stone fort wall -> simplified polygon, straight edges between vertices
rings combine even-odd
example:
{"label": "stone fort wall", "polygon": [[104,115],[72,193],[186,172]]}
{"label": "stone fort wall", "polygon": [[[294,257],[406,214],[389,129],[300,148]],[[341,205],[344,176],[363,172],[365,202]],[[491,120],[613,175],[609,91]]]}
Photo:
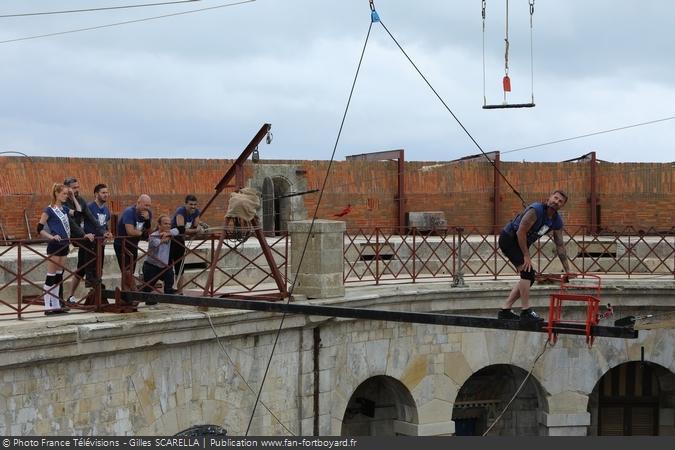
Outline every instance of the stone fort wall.
{"label": "stone fort wall", "polygon": [[[98,315],[94,317],[70,317],[46,327],[28,322],[9,324],[0,345],[0,435],[172,435],[195,425],[221,425],[231,435],[244,435],[281,318],[275,314],[211,309],[207,312],[162,306],[129,315]],[[291,315],[286,318],[249,435],[308,435],[373,434],[446,435],[456,432],[452,414],[461,389],[473,375],[486,368],[504,365],[526,374],[546,340],[545,334]],[[507,416],[501,430],[509,435],[586,435],[593,423],[592,394],[603,374],[628,361],[640,361],[644,350],[644,361],[658,366],[660,374],[659,434],[675,434],[675,334],[672,329],[642,331],[638,340],[599,338],[591,349],[582,337],[564,336],[540,358],[532,373],[533,388],[516,408],[519,417]],[[508,291],[508,283],[501,286],[455,289],[445,286],[411,286],[387,287],[351,295],[351,304],[372,308],[471,314],[492,313]],[[641,287],[628,284],[606,288],[606,300],[619,307],[621,314],[668,306],[673,288]],[[376,403],[371,415],[353,412],[363,396]],[[537,307],[546,303],[548,288],[537,288],[532,300]],[[493,387],[519,384],[507,377],[492,383]],[[363,389],[370,380],[386,380],[376,389]],[[327,303],[346,306],[344,298]],[[377,403],[377,390],[387,394]],[[221,347],[213,335],[219,334]]]}

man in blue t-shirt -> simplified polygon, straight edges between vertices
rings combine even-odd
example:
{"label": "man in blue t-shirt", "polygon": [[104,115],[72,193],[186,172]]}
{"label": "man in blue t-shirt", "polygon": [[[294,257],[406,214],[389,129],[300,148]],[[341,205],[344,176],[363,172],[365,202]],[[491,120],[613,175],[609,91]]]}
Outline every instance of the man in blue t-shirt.
{"label": "man in blue t-shirt", "polygon": [[117,224],[117,237],[114,242],[114,248],[122,276],[122,285],[124,289],[134,289],[133,276],[138,255],[138,243],[143,238],[147,239],[150,230],[152,217],[151,209],[151,198],[146,194],[142,194],[138,199],[136,204],[125,209],[121,215]]}
{"label": "man in blue t-shirt", "polygon": [[171,242],[170,261],[173,265],[177,281],[186,262],[182,259],[185,253],[185,237],[192,238],[199,230],[201,212],[197,207],[198,201],[195,195],[190,194],[185,197],[184,205],[177,208],[172,218],[171,227],[178,229],[180,235],[175,237]]}
{"label": "man in blue t-shirt", "polygon": [[[562,190],[556,190],[546,202],[537,202],[530,205],[505,226],[499,237],[499,246],[502,252],[516,268],[520,273],[520,279],[517,285],[513,288],[498,315],[499,319],[520,320],[524,322],[537,322],[542,320],[529,306],[529,293],[531,285],[534,284],[536,273],[533,268],[529,252],[529,246],[550,231],[553,231],[553,239],[556,245],[556,251],[566,273],[570,272],[562,232],[564,224],[558,212],[567,202],[568,198]],[[511,311],[512,304],[520,298],[521,300],[521,312],[520,317]]]}
{"label": "man in blue t-shirt", "polygon": [[[86,267],[87,278],[86,279],[89,283],[96,282],[100,282],[100,278],[96,274],[101,273],[103,265],[105,249],[105,241],[102,239],[108,240],[112,238],[109,225],[111,214],[106,204],[109,197],[109,191],[107,185],[100,183],[95,186],[94,191],[94,201],[90,202],[87,207],[94,221],[84,220],[84,229],[85,233],[92,233],[97,237],[101,247],[101,254],[97,255],[97,246],[95,242],[86,250],[81,248],[82,255],[78,255],[78,260],[82,259],[81,265]],[[75,277],[73,284],[69,302],[75,302],[75,293],[81,281],[81,277]],[[85,304],[89,304],[90,300],[89,298]]]}

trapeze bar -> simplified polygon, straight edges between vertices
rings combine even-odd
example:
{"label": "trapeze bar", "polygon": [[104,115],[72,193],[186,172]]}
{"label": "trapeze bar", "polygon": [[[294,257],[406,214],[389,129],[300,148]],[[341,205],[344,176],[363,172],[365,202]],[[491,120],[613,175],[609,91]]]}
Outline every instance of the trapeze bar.
{"label": "trapeze bar", "polygon": [[517,104],[509,104],[489,105],[485,105],[481,108],[486,109],[499,109],[520,108],[528,108],[535,107],[535,103],[519,103]]}

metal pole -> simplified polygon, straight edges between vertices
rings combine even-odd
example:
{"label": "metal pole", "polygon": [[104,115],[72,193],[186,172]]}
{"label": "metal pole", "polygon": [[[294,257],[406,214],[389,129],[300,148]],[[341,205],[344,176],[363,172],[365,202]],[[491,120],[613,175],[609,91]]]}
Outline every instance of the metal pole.
{"label": "metal pole", "polygon": [[16,276],[17,282],[17,318],[21,321],[22,305],[22,277],[23,279],[22,270],[22,263],[21,242],[19,242],[17,249],[17,278]]}
{"label": "metal pole", "polygon": [[500,180],[499,171],[501,170],[500,157],[500,151],[495,152],[493,171],[493,234],[500,234],[500,228],[499,224],[501,203],[500,194]]}
{"label": "metal pole", "polygon": [[[120,297],[125,300],[150,301],[155,301],[159,303],[228,308],[235,309],[314,316],[335,317],[370,320],[452,326],[510,330],[517,330],[547,333],[546,323],[537,323],[531,324],[485,317],[460,316],[438,313],[428,313],[360,308],[352,308],[299,303],[293,303],[225,298],[195,297],[171,294],[163,294],[144,292],[119,292]],[[625,327],[599,326],[592,326],[592,336],[599,336],[633,339],[638,337],[638,332],[631,328]],[[581,335],[586,335],[585,323],[566,323],[553,327],[554,331],[562,334]],[[105,290],[104,294],[108,298],[115,296],[115,291]]]}
{"label": "metal pole", "polygon": [[597,165],[596,152],[594,151],[590,153],[591,158],[590,161],[590,208],[591,230],[592,233],[598,233],[597,200]]}

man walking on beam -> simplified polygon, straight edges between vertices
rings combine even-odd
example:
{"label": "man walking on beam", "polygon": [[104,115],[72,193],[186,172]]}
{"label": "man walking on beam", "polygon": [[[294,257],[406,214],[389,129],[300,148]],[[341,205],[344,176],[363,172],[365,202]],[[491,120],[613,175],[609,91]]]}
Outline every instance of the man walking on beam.
{"label": "man walking on beam", "polygon": [[[570,273],[562,231],[564,224],[561,216],[557,213],[566,204],[568,199],[567,194],[560,190],[555,190],[546,202],[535,202],[529,206],[506,225],[499,235],[499,246],[502,252],[516,268],[520,273],[520,279],[517,285],[513,288],[498,314],[498,319],[517,320],[524,322],[534,322],[543,321],[529,305],[529,299],[530,287],[534,284],[536,273],[533,268],[529,252],[529,247],[540,238],[553,230],[553,237],[556,247],[556,252],[566,273]],[[511,311],[511,307],[519,299],[521,299],[521,312],[520,317]]]}

